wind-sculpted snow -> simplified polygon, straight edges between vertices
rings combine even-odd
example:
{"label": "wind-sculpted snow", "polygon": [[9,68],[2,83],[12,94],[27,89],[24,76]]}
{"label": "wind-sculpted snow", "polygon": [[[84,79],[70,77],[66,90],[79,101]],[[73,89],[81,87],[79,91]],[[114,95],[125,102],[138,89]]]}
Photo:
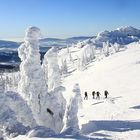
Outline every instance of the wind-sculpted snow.
{"label": "wind-sculpted snow", "polygon": [[[37,125],[44,126],[51,129],[57,133],[59,133],[63,127],[63,117],[64,115],[66,102],[62,94],[63,91],[65,90],[61,88],[61,78],[59,66],[57,63],[57,50],[54,48],[50,49],[46,54],[44,58],[43,64],[41,67],[41,63],[39,51],[39,45],[40,31],[41,30],[36,27],[32,27],[28,28],[25,34],[25,39],[24,43],[20,46],[18,50],[19,56],[21,58],[20,73],[20,81],[18,86],[18,90],[20,94],[27,102],[31,109],[34,117],[36,121]],[[49,90],[50,93],[48,93],[48,88]]]}
{"label": "wind-sculpted snow", "polygon": [[83,70],[85,70],[86,66],[90,63],[92,62],[95,57],[95,46],[92,44],[87,44],[81,48],[81,55],[79,59],[78,57],[78,69],[82,71]]}
{"label": "wind-sculpted snow", "polygon": [[32,27],[28,28],[25,34],[25,42],[22,44],[21,45],[18,50],[19,56],[21,58],[20,73],[20,79],[18,87],[18,90],[20,94],[27,102],[29,106],[30,106],[36,121],[39,125],[48,125],[42,120],[46,119],[46,108],[45,104],[47,100],[47,87],[41,66],[40,56],[39,51],[39,45],[40,31],[41,30],[36,27]]}
{"label": "wind-sculpted snow", "polygon": [[[46,53],[44,58],[43,65],[42,65],[45,76],[46,83],[48,83],[49,97],[50,104],[47,104],[49,108],[47,109],[50,109],[46,111],[50,112],[49,118],[50,118],[48,122],[50,127],[48,127],[52,129],[57,133],[59,133],[62,129],[64,124],[63,123],[63,119],[65,111],[66,103],[66,101],[63,96],[62,92],[64,92],[65,88],[61,86],[61,75],[58,63],[58,51],[57,49],[53,47]],[[51,112],[53,112],[53,116],[52,114]]]}
{"label": "wind-sculpted snow", "polygon": [[82,108],[83,104],[83,100],[82,99],[80,87],[78,83],[76,83],[73,88],[73,90],[72,90],[76,97],[78,101],[78,108]]}
{"label": "wind-sculpted snow", "polygon": [[70,99],[69,105],[67,106],[66,115],[66,123],[64,128],[62,132],[63,134],[68,135],[68,134],[70,135],[74,135],[78,134],[80,130],[79,126],[78,115],[77,117],[78,113],[78,108],[82,106],[82,100],[81,93],[80,89],[79,84],[75,84],[72,91],[73,91],[72,97]]}
{"label": "wind-sculpted snow", "polygon": [[25,36],[25,41],[31,41],[33,44],[33,41],[36,41],[40,39],[41,37],[41,32],[39,28],[37,27],[33,27],[35,26],[31,27],[30,27],[26,29]]}
{"label": "wind-sculpted snow", "polygon": [[46,73],[48,76],[48,90],[50,91],[60,86],[61,84],[61,75],[58,63],[58,53],[57,55],[58,51],[56,47],[55,49],[54,47],[49,50],[48,51],[45,55],[43,65],[48,68],[48,73]]}
{"label": "wind-sculpted snow", "polygon": [[28,126],[32,127],[36,126],[36,121],[34,119],[32,112],[30,108],[20,95],[18,93],[12,92],[8,91],[10,92],[6,92],[5,94],[6,98],[6,103],[4,104],[8,104],[9,107],[14,111],[17,116],[17,120],[22,123],[26,126]]}
{"label": "wind-sculpted snow", "polygon": [[2,129],[4,134],[5,135],[9,137],[14,137],[20,134],[26,134],[29,130],[31,128],[35,126],[36,126],[36,121],[35,121],[31,110],[27,104],[18,93],[12,92],[7,92],[5,93],[1,92],[0,95],[0,129]]}
{"label": "wind-sculpted snow", "polygon": [[61,86],[58,87],[54,89],[54,90],[50,92],[50,98],[51,96],[50,101],[54,104],[51,104],[50,108],[52,109],[54,113],[52,121],[52,124],[54,124],[54,128],[53,129],[56,133],[60,133],[60,132],[62,129],[64,125],[63,120],[65,112],[66,106],[66,101],[64,97],[63,96],[62,92],[66,91],[65,90],[65,88]]}

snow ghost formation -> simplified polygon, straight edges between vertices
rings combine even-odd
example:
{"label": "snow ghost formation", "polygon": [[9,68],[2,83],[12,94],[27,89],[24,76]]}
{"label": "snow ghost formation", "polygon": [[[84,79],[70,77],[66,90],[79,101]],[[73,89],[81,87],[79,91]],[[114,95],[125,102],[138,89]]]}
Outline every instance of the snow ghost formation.
{"label": "snow ghost formation", "polygon": [[94,46],[90,45],[92,44],[88,44],[86,45],[85,45],[83,49],[84,49],[84,51],[86,58],[86,62],[89,63],[95,58],[95,53],[94,48],[95,50]]}
{"label": "snow ghost formation", "polygon": [[[26,126],[30,126],[31,128],[35,126],[36,124],[35,120],[33,118],[32,112],[28,105],[26,103],[19,94],[11,91],[7,92],[0,94],[0,114],[1,114],[0,118],[2,121],[2,117],[4,119],[3,125],[2,122],[0,124],[0,128],[1,126],[1,125],[5,126],[7,125],[11,125],[15,123],[19,122]],[[4,118],[4,114],[6,111],[8,115],[9,114],[9,118],[5,116]],[[8,113],[8,110],[10,110],[15,113],[13,114],[14,113],[8,114],[11,112]],[[13,115],[16,119],[13,120],[12,118],[14,117],[12,117]]]}
{"label": "snow ghost formation", "polygon": [[38,124],[43,125],[44,125],[44,121],[43,123],[41,118],[45,116],[43,108],[44,107],[47,94],[47,87],[45,83],[45,79],[43,73],[43,71],[41,67],[40,55],[39,50],[39,40],[41,33],[40,34],[40,29],[36,27],[31,27],[27,29],[25,35],[24,42],[18,49],[18,54],[21,60],[20,71],[20,75],[21,79],[20,79],[18,87],[18,91],[21,95],[27,102],[28,104],[31,108],[33,114]]}
{"label": "snow ghost formation", "polygon": [[78,56],[78,69],[82,71],[86,69],[87,62],[86,59],[85,53],[83,47],[82,50],[80,58]]}
{"label": "snow ghost formation", "polygon": [[74,86],[72,91],[74,91],[72,92],[76,94],[76,97],[78,101],[78,107],[81,108],[82,108],[83,104],[82,106],[83,102],[83,100],[82,99],[80,87],[78,83],[77,82]]}
{"label": "snow ghost formation", "polygon": [[58,59],[57,48],[53,47],[49,50],[48,50],[44,57],[43,65],[45,65],[42,67],[47,68],[48,68],[47,76],[44,77],[49,77],[45,79],[48,79],[48,90],[51,91],[60,86],[61,86],[61,74],[58,63]]}
{"label": "snow ghost formation", "polygon": [[119,52],[120,46],[120,44],[116,43],[114,43],[113,48],[114,46],[114,50],[115,54],[117,52]]}
{"label": "snow ghost formation", "polygon": [[57,53],[57,49],[53,47],[45,54],[43,62],[43,69],[44,73],[46,70],[45,76],[47,81],[45,82],[48,83],[48,87],[50,98],[51,105],[48,105],[50,110],[53,112],[53,115],[50,114],[48,117],[49,117],[50,128],[51,128],[57,133],[59,133],[62,129],[64,124],[63,123],[63,119],[65,111],[66,105],[66,101],[63,96],[62,93],[65,89],[65,88],[61,86],[61,75],[58,63]]}
{"label": "snow ghost formation", "polygon": [[82,47],[81,51],[81,55],[79,59],[78,60],[78,69],[82,71],[82,70],[86,69],[86,65],[90,63],[91,61],[92,63],[92,61],[95,57],[95,49],[94,45],[90,44],[86,44],[86,45]]}
{"label": "snow ghost formation", "polygon": [[73,135],[78,134],[80,129],[79,130],[78,117],[78,110],[81,105],[82,107],[82,99],[80,89],[79,84],[75,84],[72,91],[73,91],[73,95],[70,99],[69,105],[67,106],[66,117],[66,125],[63,130],[63,133],[66,134],[71,134]]}
{"label": "snow ghost formation", "polygon": [[[65,111],[66,102],[62,94],[62,93],[65,89],[65,88],[61,86],[61,76],[57,58],[57,49],[55,48],[50,49],[46,54],[45,53],[44,60],[42,66],[41,65],[40,55],[39,51],[39,47],[40,29],[36,27],[32,27],[28,28],[25,34],[24,43],[19,47],[18,52],[19,56],[21,59],[20,72],[20,76],[21,78],[19,82],[18,89],[19,92],[22,97],[26,100],[32,111],[32,112],[38,126],[39,125],[44,126],[53,130],[57,133],[59,133],[62,129],[64,124],[63,123],[63,119]],[[49,93],[48,91],[49,88]]]}
{"label": "snow ghost formation", "polygon": [[61,68],[61,74],[64,75],[68,73],[67,60],[65,59],[63,60],[62,58],[61,63],[62,63]]}
{"label": "snow ghost formation", "polygon": [[[32,112],[30,108],[25,101],[18,93],[10,91],[6,92],[0,93],[0,128],[1,128],[3,137],[7,137],[11,138],[21,134],[26,134],[29,129],[34,127],[36,126],[36,122],[33,116]],[[0,139],[2,139],[1,136]]]}
{"label": "snow ghost formation", "polygon": [[6,92],[5,91],[5,82],[2,75],[0,73],[0,93]]}
{"label": "snow ghost formation", "polygon": [[60,133],[64,125],[63,119],[64,117],[66,106],[66,101],[63,96],[62,93],[65,89],[65,88],[60,86],[60,87],[54,89],[53,91],[49,92],[50,96],[50,102],[53,104],[48,105],[50,110],[52,111],[51,113],[48,109],[47,111],[51,114],[49,115],[48,116],[49,122],[47,123],[50,123],[50,127],[48,128],[50,128],[56,132],[57,134]]}
{"label": "snow ghost formation", "polygon": [[46,54],[45,53],[42,65],[42,69],[44,73],[45,81],[45,82],[48,87],[48,62]]}
{"label": "snow ghost formation", "polygon": [[103,42],[103,53],[106,57],[109,56],[109,42],[107,41],[108,42]]}

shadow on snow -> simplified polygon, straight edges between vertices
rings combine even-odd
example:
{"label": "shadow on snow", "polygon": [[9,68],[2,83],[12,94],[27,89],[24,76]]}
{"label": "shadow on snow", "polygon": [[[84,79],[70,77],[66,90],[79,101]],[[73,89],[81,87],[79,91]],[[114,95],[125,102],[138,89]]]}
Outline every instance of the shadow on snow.
{"label": "shadow on snow", "polygon": [[129,108],[131,109],[140,109],[140,105],[137,106],[131,107]]}
{"label": "shadow on snow", "polygon": [[95,99],[93,100],[97,100],[100,102],[97,102],[90,105],[95,105],[103,103],[106,101],[110,101],[113,102],[120,98],[123,98],[120,96],[116,97],[110,98],[112,97],[110,97],[106,99],[107,98],[99,98],[104,101],[100,101],[98,100],[100,99]]}
{"label": "shadow on snow", "polygon": [[88,134],[94,132],[100,131],[102,130],[109,131],[122,132],[132,130],[140,130],[140,122],[132,121],[125,121],[113,120],[115,121],[111,120],[98,120],[96,121],[90,121],[86,124],[83,124],[82,127],[81,132],[84,134]]}
{"label": "shadow on snow", "polygon": [[[74,135],[69,135],[59,134],[61,135],[54,137],[57,138],[70,139],[83,140],[110,140],[112,139],[104,138],[93,138],[89,136],[86,136],[78,134],[73,136]],[[101,133],[101,135],[102,135],[102,134]],[[98,136],[99,136],[99,135],[98,134]]]}

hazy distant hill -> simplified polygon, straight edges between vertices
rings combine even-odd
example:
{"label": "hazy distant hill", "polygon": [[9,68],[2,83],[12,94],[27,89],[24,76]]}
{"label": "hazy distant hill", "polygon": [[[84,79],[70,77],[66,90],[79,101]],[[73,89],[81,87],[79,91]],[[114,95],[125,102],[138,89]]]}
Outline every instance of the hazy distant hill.
{"label": "hazy distant hill", "polygon": [[16,48],[21,44],[16,42],[11,41],[0,40],[0,48]]}
{"label": "hazy distant hill", "polygon": [[[73,43],[75,44],[81,41],[91,42],[97,47],[102,47],[103,42],[105,42],[109,41],[110,43],[114,43],[116,42],[120,44],[124,45],[128,44],[132,42],[139,41],[140,39],[140,30],[130,26],[122,28],[119,28],[113,31],[104,31],[100,33],[96,36],[92,36],[92,37],[85,36],[73,37],[64,39],[54,38],[44,38],[40,40],[40,46],[41,58],[43,58],[43,56],[48,49],[53,46],[56,47],[62,48],[65,47],[72,45]],[[0,68],[6,67],[7,69],[7,64],[12,66],[16,64],[19,65],[20,61],[19,57],[18,59],[17,49],[21,43],[16,43],[18,42],[0,40]]]}
{"label": "hazy distant hill", "polygon": [[[17,43],[18,42],[8,41],[0,40],[0,69],[11,69],[18,66],[20,64],[20,60],[18,56],[17,49],[20,45],[23,42]],[[45,53],[49,48],[53,46],[56,47],[66,47],[68,45],[72,45],[70,44],[76,43],[80,41],[84,41],[83,40],[91,38],[92,37],[87,37],[81,36],[83,37],[74,37],[65,39],[51,38],[45,38],[40,40],[40,45],[41,59],[42,59]]]}
{"label": "hazy distant hill", "polygon": [[60,47],[67,47],[65,46],[70,45],[74,43],[78,43],[80,41],[84,41],[84,40],[93,38],[94,37],[80,36],[78,37],[73,37],[65,39],[51,38],[45,38],[40,40],[40,46],[43,47],[53,47],[51,46]]}

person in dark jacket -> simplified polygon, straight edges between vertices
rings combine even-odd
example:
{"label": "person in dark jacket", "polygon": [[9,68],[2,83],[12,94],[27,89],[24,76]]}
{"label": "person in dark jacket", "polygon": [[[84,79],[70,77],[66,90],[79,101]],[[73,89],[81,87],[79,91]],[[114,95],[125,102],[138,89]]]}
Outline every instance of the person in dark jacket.
{"label": "person in dark jacket", "polygon": [[109,94],[107,90],[104,91],[105,98],[107,98],[108,94]]}
{"label": "person in dark jacket", "polygon": [[100,99],[100,92],[98,90],[96,94],[97,95],[96,99]]}
{"label": "person in dark jacket", "polygon": [[88,95],[86,91],[85,94],[85,95],[84,99],[87,100],[88,99]]}
{"label": "person in dark jacket", "polygon": [[94,90],[92,93],[93,100],[94,98],[95,100],[95,94],[96,94]]}

